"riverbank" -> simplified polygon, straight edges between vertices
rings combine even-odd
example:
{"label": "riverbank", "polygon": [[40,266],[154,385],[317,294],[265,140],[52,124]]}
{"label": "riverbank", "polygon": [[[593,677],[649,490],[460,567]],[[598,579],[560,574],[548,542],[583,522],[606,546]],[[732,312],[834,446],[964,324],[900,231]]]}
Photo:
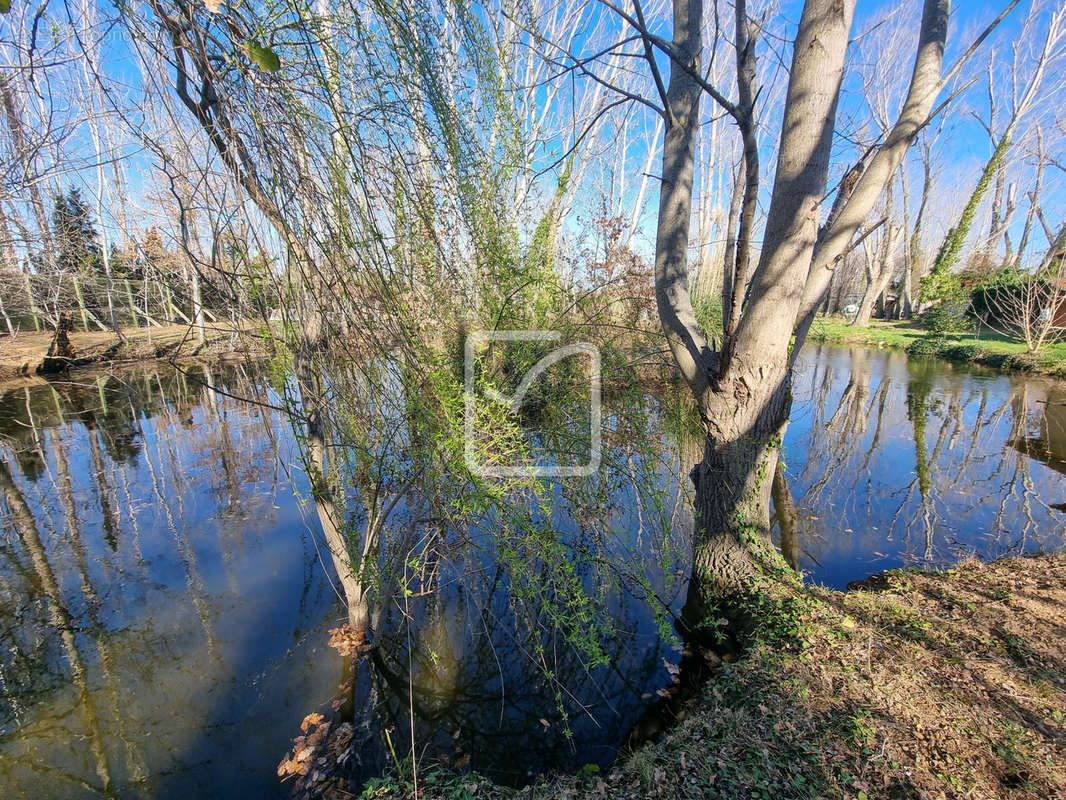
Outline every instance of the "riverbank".
{"label": "riverbank", "polygon": [[[194,329],[187,325],[171,325],[148,328],[127,328],[122,331],[127,340],[124,344],[112,331],[74,331],[68,336],[74,349],[76,367],[97,366],[109,366],[163,359],[179,359],[218,356],[243,350],[243,332],[227,323],[205,325],[205,342],[199,342]],[[21,331],[17,335],[0,337],[0,380],[20,378],[34,378],[47,353],[53,337],[53,331]]]}
{"label": "riverbank", "polygon": [[931,355],[953,361],[980,365],[1000,369],[1008,369],[1066,377],[1066,342],[1050,343],[1038,354],[1027,354],[1025,345],[985,330],[979,337],[972,335],[950,336],[939,342],[930,341],[927,332],[913,321],[903,320],[873,320],[868,327],[852,327],[848,321],[839,317],[820,317],[813,323],[808,339],[813,342],[858,345],[877,348],[886,347],[913,351],[920,347],[923,355]]}
{"label": "riverbank", "polygon": [[[845,593],[783,581],[765,585],[754,608],[759,622],[745,654],[736,664],[725,664],[686,705],[676,726],[632,753],[606,775],[590,768],[582,775],[551,778],[521,790],[506,789],[474,777],[435,772],[423,764],[419,790],[423,798],[856,798],[1066,798],[1066,629],[1061,616],[1066,603],[1066,555],[1001,560],[988,565],[970,562],[944,572],[895,571],[875,577]],[[375,781],[363,797],[414,797],[409,776]],[[335,798],[354,796],[328,783],[317,783],[315,796]]]}

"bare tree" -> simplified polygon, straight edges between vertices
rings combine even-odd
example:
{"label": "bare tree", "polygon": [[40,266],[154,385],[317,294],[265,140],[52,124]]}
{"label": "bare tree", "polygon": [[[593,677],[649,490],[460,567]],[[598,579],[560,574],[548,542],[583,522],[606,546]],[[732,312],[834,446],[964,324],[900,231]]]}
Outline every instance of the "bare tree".
{"label": "bare tree", "polygon": [[[696,528],[694,554],[694,599],[705,601],[716,593],[741,593],[758,570],[768,542],[770,486],[789,409],[791,366],[827,289],[835,267],[933,111],[934,101],[963,63],[941,72],[950,5],[946,0],[926,0],[911,81],[898,116],[883,142],[870,150],[846,174],[827,222],[819,231],[819,216],[828,178],[831,145],[855,3],[807,0],[795,38],[779,140],[777,165],[760,255],[748,278],[744,261],[751,242],[749,204],[760,184],[754,157],[746,160],[746,191],[738,234],[736,275],[726,306],[731,309],[722,347],[713,350],[696,322],[688,291],[688,248],[700,99],[705,92],[736,120],[742,134],[750,127],[752,110],[741,87],[739,103],[731,101],[704,79],[700,60],[703,11],[701,0],[674,0],[672,42],[665,41],[647,27],[637,4],[632,14],[612,5],[641,35],[647,46],[670,56],[669,83],[663,82],[655,58],[648,58],[665,122],[655,265],[656,296],[661,322],[676,363],[696,398],[706,432],[705,456],[691,474],[696,486]],[[738,36],[738,85],[748,80],[746,39]],[[967,59],[1016,2],[1012,2],[961,58]],[[749,30],[744,3],[737,3],[737,30]]]}
{"label": "bare tree", "polygon": [[994,286],[981,293],[983,310],[980,316],[984,324],[1011,337],[1025,342],[1028,353],[1039,352],[1047,343],[1061,337],[1066,328],[1066,222],[1052,239],[1044,259],[1033,269],[1018,273],[1015,281]]}
{"label": "bare tree", "polygon": [[[1007,156],[1022,121],[1036,106],[1040,98],[1053,89],[1046,79],[1066,55],[1066,9],[1058,8],[1051,13],[1036,59],[1025,77],[1023,62],[1024,49],[1035,36],[1044,9],[1041,3],[1034,3],[1025,22],[1022,35],[1013,48],[1013,59],[1007,123],[1000,132],[995,129],[997,104],[994,86],[996,80],[991,63],[988,77],[990,116],[986,129],[993,144],[992,151],[979,176],[976,184],[956,223],[945,235],[933,267],[933,274],[946,274],[951,272],[957,264],[979,208],[989,187],[1003,175]],[[997,238],[1002,232],[998,199],[993,205],[993,233]]]}

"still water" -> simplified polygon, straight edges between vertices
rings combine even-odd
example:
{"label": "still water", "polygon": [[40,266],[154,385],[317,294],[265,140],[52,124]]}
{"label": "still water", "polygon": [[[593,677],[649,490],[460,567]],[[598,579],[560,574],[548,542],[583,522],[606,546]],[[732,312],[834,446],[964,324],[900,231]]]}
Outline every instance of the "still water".
{"label": "still water", "polygon": [[[233,367],[207,372],[146,369],[0,391],[0,795],[6,797],[284,797],[274,770],[307,712],[330,705],[345,678],[347,665],[325,642],[346,615],[313,516],[302,503],[306,487],[288,425],[278,413],[234,398],[270,396],[256,373]],[[543,769],[608,763],[645,707],[670,680],[680,656],[668,622],[684,600],[685,528],[691,525],[686,484],[675,477],[699,454],[699,439],[673,429],[666,403],[650,402],[657,414],[642,418],[648,441],[634,450],[620,411],[605,407],[610,495],[593,522],[581,519],[562,492],[553,501],[552,523],[568,546],[594,552],[576,576],[610,624],[597,656],[554,627],[516,593],[493,545],[491,520],[484,520],[441,551],[433,591],[387,608],[378,659],[357,672],[355,694],[346,711],[357,732],[357,774],[371,775],[388,764],[382,731],[406,742],[413,705],[418,750],[516,783]],[[943,362],[907,360],[902,354],[824,347],[805,350],[796,381],[793,420],[785,440],[787,475],[797,512],[780,544],[809,579],[837,587],[881,569],[1062,548],[1066,486],[1066,382],[961,369]]]}

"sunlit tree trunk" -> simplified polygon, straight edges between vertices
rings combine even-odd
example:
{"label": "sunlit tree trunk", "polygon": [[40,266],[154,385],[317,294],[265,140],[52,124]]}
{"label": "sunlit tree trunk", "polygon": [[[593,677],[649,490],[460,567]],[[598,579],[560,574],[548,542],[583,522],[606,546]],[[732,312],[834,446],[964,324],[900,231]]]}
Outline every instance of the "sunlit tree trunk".
{"label": "sunlit tree trunk", "polygon": [[869,280],[857,313],[852,323],[853,327],[864,327],[869,325],[875,305],[884,294],[895,272],[895,264],[893,260],[897,247],[899,234],[901,230],[899,226],[889,223],[870,264]]}
{"label": "sunlit tree trunk", "polygon": [[16,82],[17,78],[11,73],[0,75],[0,102],[2,102],[4,115],[14,151],[19,159],[23,177],[23,187],[27,194],[33,214],[38,227],[38,233],[47,258],[54,258],[52,236],[45,205],[36,173],[34,155],[26,138],[23,121],[24,117]]}
{"label": "sunlit tree trunk", "polygon": [[[698,108],[701,89],[690,73],[675,63],[670,73],[656,257],[656,288],[661,321],[675,357],[698,402],[706,433],[703,459],[691,475],[696,487],[693,586],[690,598],[699,603],[745,591],[769,552],[771,484],[791,401],[788,345],[817,234],[818,213],[825,191],[833,129],[854,2],[809,0],[805,5],[795,45],[776,174],[761,257],[748,293],[750,300],[720,358],[710,352],[693,322],[685,281],[694,151],[692,144],[699,121]],[[701,0],[674,0],[674,49],[698,70],[699,34],[702,17]]]}

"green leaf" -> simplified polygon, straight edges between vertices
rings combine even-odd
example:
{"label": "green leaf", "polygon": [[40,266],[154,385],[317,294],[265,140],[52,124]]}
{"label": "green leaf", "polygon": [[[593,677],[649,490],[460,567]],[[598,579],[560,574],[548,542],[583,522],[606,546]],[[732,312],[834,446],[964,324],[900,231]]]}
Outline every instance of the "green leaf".
{"label": "green leaf", "polygon": [[[280,60],[278,56],[270,47],[261,45],[256,40],[252,40],[247,43],[247,50],[250,58],[264,71],[273,73],[280,69]],[[5,2],[5,0],[0,0],[0,2]]]}
{"label": "green leaf", "polygon": [[0,13],[6,14],[10,12],[12,5],[11,0],[0,0]]}

